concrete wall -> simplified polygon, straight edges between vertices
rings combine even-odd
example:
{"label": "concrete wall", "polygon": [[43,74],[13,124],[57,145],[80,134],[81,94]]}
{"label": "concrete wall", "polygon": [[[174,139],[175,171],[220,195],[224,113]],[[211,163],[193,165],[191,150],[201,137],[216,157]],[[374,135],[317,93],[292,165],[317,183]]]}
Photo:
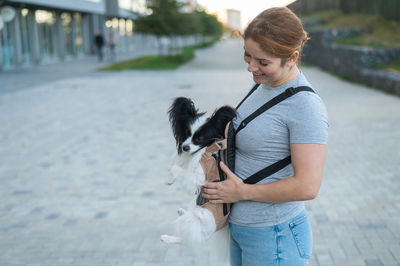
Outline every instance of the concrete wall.
{"label": "concrete wall", "polygon": [[343,29],[341,30],[307,30],[311,38],[306,44],[304,51],[303,61],[307,62],[356,81],[361,82],[388,92],[400,95],[400,75],[373,69],[376,65],[400,59],[400,49],[388,48],[376,48],[357,46],[342,45],[333,43],[334,38],[351,36],[360,32],[358,29]]}

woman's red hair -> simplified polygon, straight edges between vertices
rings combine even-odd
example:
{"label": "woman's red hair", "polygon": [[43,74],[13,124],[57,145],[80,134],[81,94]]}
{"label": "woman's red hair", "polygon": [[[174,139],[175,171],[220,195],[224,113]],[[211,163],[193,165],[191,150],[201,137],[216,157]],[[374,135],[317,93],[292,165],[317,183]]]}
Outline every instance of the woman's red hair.
{"label": "woman's red hair", "polygon": [[304,30],[301,21],[291,10],[286,7],[274,7],[266,10],[262,12],[250,22],[244,32],[244,38],[245,40],[250,38],[259,44],[262,50],[277,57],[284,59],[288,59],[296,50],[300,53],[305,43],[308,39],[308,35]]}

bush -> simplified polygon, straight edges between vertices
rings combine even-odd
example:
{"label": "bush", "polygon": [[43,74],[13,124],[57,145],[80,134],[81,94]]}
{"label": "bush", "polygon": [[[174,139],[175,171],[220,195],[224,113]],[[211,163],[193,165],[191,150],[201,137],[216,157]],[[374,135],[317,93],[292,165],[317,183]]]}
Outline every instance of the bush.
{"label": "bush", "polygon": [[134,59],[130,60],[122,61],[112,65],[99,69],[103,71],[113,71],[133,69],[140,70],[166,70],[177,69],[181,65],[190,61],[195,57],[195,50],[203,48],[208,47],[216,42],[216,40],[207,42],[197,45],[187,46],[182,48],[180,53],[173,55],[161,56],[163,55],[155,56],[147,56]]}

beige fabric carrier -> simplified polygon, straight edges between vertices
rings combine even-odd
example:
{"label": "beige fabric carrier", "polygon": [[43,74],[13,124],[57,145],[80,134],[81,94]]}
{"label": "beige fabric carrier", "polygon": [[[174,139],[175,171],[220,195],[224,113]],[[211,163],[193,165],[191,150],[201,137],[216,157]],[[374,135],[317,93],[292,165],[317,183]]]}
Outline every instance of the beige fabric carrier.
{"label": "beige fabric carrier", "polygon": [[[226,127],[225,134],[225,139],[215,142],[206,148],[201,158],[200,163],[203,169],[207,182],[217,182],[221,181],[218,167],[218,163],[216,159],[213,155],[214,153],[218,153],[217,155],[226,165],[225,155],[225,151],[227,147],[227,141],[226,139],[229,122]],[[215,220],[216,226],[216,231],[224,227],[227,221],[229,215],[230,209],[230,204],[217,204],[206,202],[200,206],[209,210],[213,215]],[[225,205],[226,213],[224,216],[224,206]]]}

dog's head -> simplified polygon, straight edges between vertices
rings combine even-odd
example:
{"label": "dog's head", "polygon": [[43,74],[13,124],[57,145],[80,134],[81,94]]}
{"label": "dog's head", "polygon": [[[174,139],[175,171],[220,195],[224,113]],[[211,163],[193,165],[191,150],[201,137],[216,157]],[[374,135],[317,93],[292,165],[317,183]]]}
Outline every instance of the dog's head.
{"label": "dog's head", "polygon": [[192,154],[220,139],[224,138],[225,125],[236,116],[236,112],[234,108],[228,106],[224,106],[216,110],[210,118],[205,117],[204,113],[199,113],[191,99],[180,97],[175,99],[168,112],[170,121],[176,142],[179,155],[183,152]]}

